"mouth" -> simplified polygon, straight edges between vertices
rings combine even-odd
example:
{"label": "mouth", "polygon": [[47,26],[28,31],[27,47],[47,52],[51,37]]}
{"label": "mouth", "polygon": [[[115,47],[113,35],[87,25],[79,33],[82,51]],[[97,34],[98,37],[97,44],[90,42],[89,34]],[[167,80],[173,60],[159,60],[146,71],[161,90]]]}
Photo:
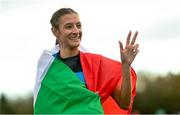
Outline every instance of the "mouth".
{"label": "mouth", "polygon": [[76,37],[71,37],[68,39],[72,40],[77,41],[75,40],[80,40],[80,36],[74,36]]}

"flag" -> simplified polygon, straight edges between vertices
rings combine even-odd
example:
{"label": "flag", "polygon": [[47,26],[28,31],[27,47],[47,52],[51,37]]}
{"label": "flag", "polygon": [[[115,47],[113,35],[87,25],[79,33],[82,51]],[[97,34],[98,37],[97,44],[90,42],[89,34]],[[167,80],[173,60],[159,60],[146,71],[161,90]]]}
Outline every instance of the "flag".
{"label": "flag", "polygon": [[38,67],[36,82],[34,96],[34,112],[37,113],[79,113],[77,114],[83,113],[87,113],[89,114],[94,113],[103,114],[101,113],[110,114],[127,114],[131,113],[133,103],[136,92],[136,75],[135,71],[131,68],[132,93],[131,102],[130,107],[126,110],[121,109],[114,100],[111,96],[114,89],[117,85],[121,87],[122,78],[121,74],[122,70],[121,63],[117,61],[110,59],[100,55],[89,53],[80,49],[80,59],[86,85],[82,84],[71,69],[65,65],[59,60],[51,56],[59,51],[59,49],[57,45],[51,52],[45,51],[40,58],[39,62]]}
{"label": "flag", "polygon": [[80,58],[86,83],[87,83],[87,88],[92,91],[98,93],[101,98],[101,101],[105,114],[129,114],[131,113],[135,95],[136,95],[136,74],[132,67],[131,70],[131,75],[132,89],[132,93],[130,105],[128,109],[126,110],[120,108],[113,98],[112,99],[111,95],[113,91],[116,86],[121,87],[122,79],[122,67],[120,62],[110,59],[101,55],[94,54],[85,52],[80,52]]}
{"label": "flag", "polygon": [[103,113],[102,104],[101,104],[99,95],[87,89],[84,84],[80,82],[80,81],[76,76],[73,71],[62,62],[58,59],[53,57],[50,53],[46,52],[44,52],[41,57],[40,60],[38,70],[38,77],[36,81],[36,87],[34,105],[34,113],[37,114],[76,114],[74,113],[81,114],[101,114]]}

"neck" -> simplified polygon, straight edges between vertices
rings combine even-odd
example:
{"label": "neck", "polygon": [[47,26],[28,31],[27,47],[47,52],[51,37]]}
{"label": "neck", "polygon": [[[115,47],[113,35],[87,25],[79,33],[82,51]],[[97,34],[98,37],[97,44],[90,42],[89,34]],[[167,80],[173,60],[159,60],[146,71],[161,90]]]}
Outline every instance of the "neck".
{"label": "neck", "polygon": [[78,55],[79,51],[79,49],[77,48],[71,49],[67,49],[61,48],[60,51],[60,55],[59,53],[60,57],[65,58],[72,57]]}

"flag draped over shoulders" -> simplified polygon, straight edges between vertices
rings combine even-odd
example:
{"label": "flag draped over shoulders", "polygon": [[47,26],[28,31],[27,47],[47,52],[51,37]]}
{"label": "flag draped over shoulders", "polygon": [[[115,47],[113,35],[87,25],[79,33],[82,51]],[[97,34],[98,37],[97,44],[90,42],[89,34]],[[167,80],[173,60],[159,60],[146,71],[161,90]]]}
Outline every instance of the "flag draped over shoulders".
{"label": "flag draped over shoulders", "polygon": [[101,103],[103,104],[104,112],[107,113],[131,113],[133,101],[136,94],[136,74],[134,70],[132,68],[131,70],[132,88],[132,93],[131,102],[130,106],[128,110],[124,110],[119,107],[111,96],[111,94],[116,86],[121,87],[122,78],[121,73],[122,72],[121,63],[116,61],[97,54],[85,53],[82,52],[80,53],[81,63],[85,77],[85,80],[87,84],[87,88],[90,90],[99,94],[101,98]]}
{"label": "flag draped over shoulders", "polygon": [[[83,83],[81,83],[79,79],[78,79],[73,71],[67,67],[64,63],[48,54],[47,52],[44,52],[42,56],[41,55],[41,60],[46,61],[42,63],[49,63],[43,68],[39,68],[40,70],[38,71],[44,71],[43,75],[41,77],[38,82],[39,82],[39,86],[38,90],[35,95],[34,112],[36,114],[77,114],[81,113],[85,114],[89,113],[90,114],[101,114],[104,112],[103,111],[99,96],[86,88]],[[40,62],[41,64],[40,63],[41,67],[42,62]]]}
{"label": "flag draped over shoulders", "polygon": [[113,89],[117,86],[121,87],[122,78],[121,73],[122,72],[121,63],[105,57],[100,55],[85,52],[80,49],[80,60],[86,84],[86,86],[82,84],[73,71],[62,62],[52,56],[59,51],[58,46],[50,52],[44,51],[39,60],[38,65],[37,74],[34,93],[34,113],[84,113],[89,114],[94,113],[98,114],[107,113],[117,113],[121,114],[126,113],[130,113],[132,109],[132,105],[134,100],[134,96],[136,95],[136,75],[133,69],[131,69],[132,85],[132,90],[131,105],[128,110],[124,110],[119,107],[111,96]]}

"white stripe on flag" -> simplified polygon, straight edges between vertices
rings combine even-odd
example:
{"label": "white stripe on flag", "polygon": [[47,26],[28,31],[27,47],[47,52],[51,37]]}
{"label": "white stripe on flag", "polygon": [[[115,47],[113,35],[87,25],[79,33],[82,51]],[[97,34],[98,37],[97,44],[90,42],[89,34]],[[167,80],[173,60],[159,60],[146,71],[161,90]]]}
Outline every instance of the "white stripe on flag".
{"label": "white stripe on flag", "polygon": [[41,55],[39,60],[38,63],[37,72],[35,84],[34,93],[34,100],[33,105],[35,105],[36,100],[41,84],[41,83],[44,77],[48,70],[54,59],[54,58],[51,54],[51,53],[47,51],[43,51],[42,55]]}

